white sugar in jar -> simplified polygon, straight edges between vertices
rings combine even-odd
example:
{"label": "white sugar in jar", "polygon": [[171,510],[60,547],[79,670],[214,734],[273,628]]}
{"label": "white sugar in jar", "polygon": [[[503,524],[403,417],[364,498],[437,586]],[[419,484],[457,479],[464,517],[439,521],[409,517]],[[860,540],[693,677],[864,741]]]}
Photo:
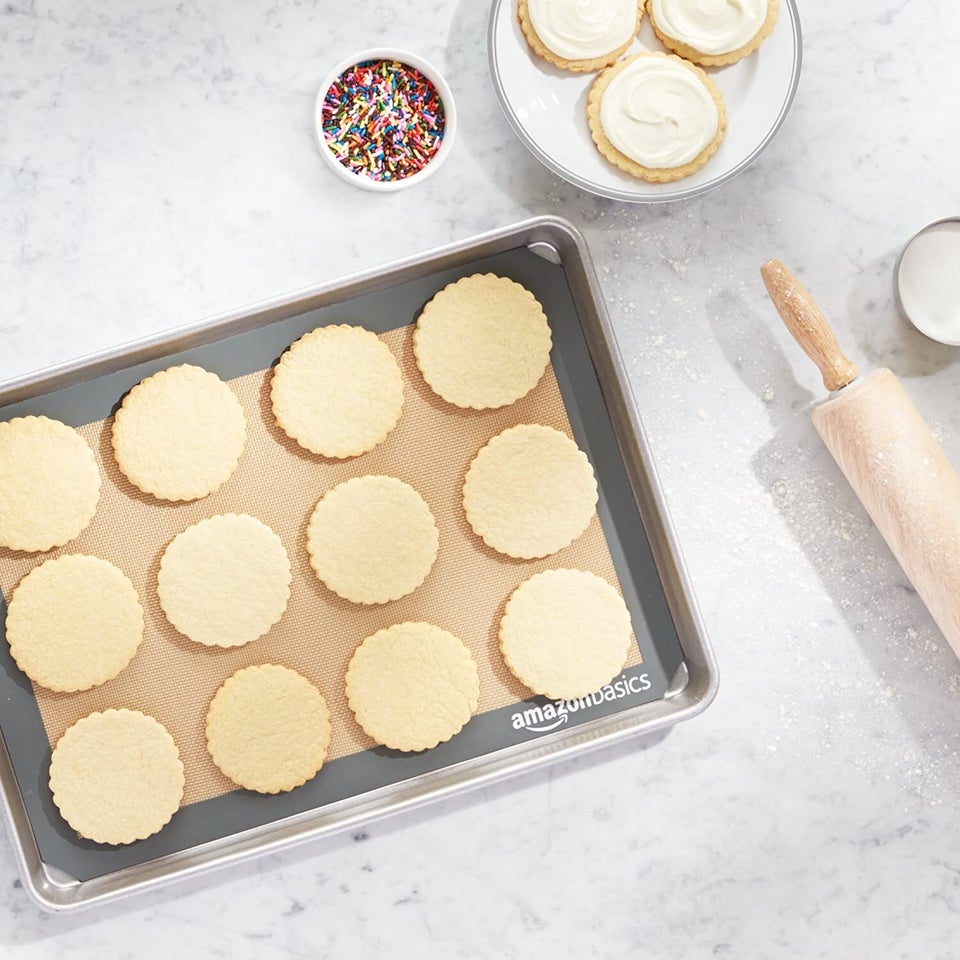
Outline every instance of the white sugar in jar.
{"label": "white sugar in jar", "polygon": [[894,281],[900,307],[906,317],[920,332],[933,339],[949,345],[960,345],[960,218],[951,218],[932,223],[917,233],[905,247],[896,265]]}

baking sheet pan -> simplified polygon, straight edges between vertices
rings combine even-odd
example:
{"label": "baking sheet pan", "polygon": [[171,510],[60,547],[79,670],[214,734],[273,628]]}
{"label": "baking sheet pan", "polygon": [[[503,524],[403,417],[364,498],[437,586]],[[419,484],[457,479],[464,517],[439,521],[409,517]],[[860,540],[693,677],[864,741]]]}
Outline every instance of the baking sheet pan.
{"label": "baking sheet pan", "polygon": [[[159,835],[126,847],[108,848],[79,839],[59,817],[46,784],[50,747],[31,684],[11,662],[6,644],[0,645],[0,728],[6,753],[0,757],[0,784],[27,888],[47,908],[65,910],[108,899],[225,862],[341,828],[617,738],[672,723],[702,709],[712,697],[717,676],[686,582],[583,241],[568,223],[542,217],[333,285],[301,292],[0,388],[0,418],[42,413],[79,426],[107,417],[128,388],[150,373],[179,362],[194,362],[232,380],[267,368],[296,337],[315,326],[354,317],[379,333],[409,325],[436,290],[461,276],[488,270],[511,277],[531,289],[545,307],[554,337],[552,365],[573,435],[595,465],[601,493],[598,513],[622,591],[632,615],[643,662],[623,672],[615,699],[566,705],[563,722],[543,715],[543,697],[503,706],[475,717],[455,739],[421,755],[404,755],[378,747],[332,760],[315,780],[287,795],[264,797],[239,790],[185,806]],[[0,598],[0,630],[6,611]]]}

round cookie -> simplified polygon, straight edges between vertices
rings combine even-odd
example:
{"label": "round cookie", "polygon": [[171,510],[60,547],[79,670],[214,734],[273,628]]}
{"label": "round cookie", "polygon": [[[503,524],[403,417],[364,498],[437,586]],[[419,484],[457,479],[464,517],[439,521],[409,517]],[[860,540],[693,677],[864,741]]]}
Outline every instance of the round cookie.
{"label": "round cookie", "polygon": [[619,593],[605,580],[592,573],[568,569],[555,569],[536,574],[517,587],[508,600],[499,628],[499,645],[506,664],[513,674],[535,693],[556,699],[572,699],[593,693],[614,678],[626,662],[632,633],[630,615]]}
{"label": "round cookie", "polygon": [[169,622],[186,637],[203,645],[230,647],[246,644],[266,634],[282,617],[290,595],[291,569],[288,556],[279,537],[258,519],[247,515],[225,514],[203,520],[187,528],[168,545],[161,559],[157,588],[160,603]]}
{"label": "round cookie", "polygon": [[468,469],[463,488],[463,504],[470,525],[486,544],[501,553],[520,559],[532,559],[547,556],[570,544],[585,531],[593,516],[598,498],[597,485],[592,468],[586,456],[569,437],[550,427],[536,424],[523,424],[505,430],[491,439],[479,452]]}
{"label": "round cookie", "polygon": [[685,59],[703,66],[724,66],[734,63],[758,49],[774,28],[778,16],[779,0],[743,0],[735,5],[731,3],[707,5],[697,0],[650,0],[650,22],[657,37],[668,49]]}
{"label": "round cookie", "polygon": [[49,782],[54,802],[67,822],[79,835],[95,842],[116,845],[131,843],[158,832],[179,808],[184,788],[184,770],[175,741],[158,721],[137,711],[112,709],[88,715],[70,726],[52,752]]}
{"label": "round cookie", "polygon": [[403,403],[402,375],[393,353],[374,333],[359,326],[333,325],[315,329],[301,337],[284,353],[274,371],[271,386],[272,411],[280,428],[302,447],[317,455],[341,459],[360,455],[372,449],[385,439],[398,423]]}
{"label": "round cookie", "polygon": [[267,794],[289,791],[313,778],[323,765],[331,738],[330,716],[325,700],[318,689],[304,677],[291,669],[273,664],[262,664],[240,669],[224,682],[212,700],[206,716],[207,749],[216,766],[233,782],[247,789]]}
{"label": "round cookie", "polygon": [[136,590],[126,575],[108,561],[93,556],[67,555],[49,560],[32,570],[13,591],[7,614],[6,633],[11,655],[21,669],[38,685],[59,692],[74,692],[88,689],[116,677],[133,658],[144,636],[144,614]]}
{"label": "round cookie", "polygon": [[197,366],[185,364],[161,371],[143,380],[129,391],[116,414],[112,430],[112,445],[118,467],[133,485],[161,500],[188,501],[203,498],[221,487],[235,471],[246,444],[246,421],[242,406],[230,387],[216,375]]}
{"label": "round cookie", "polygon": [[517,14],[522,33],[535,54],[559,67],[574,72],[594,72],[614,62],[630,45],[639,29],[645,0],[592,0],[587,5],[580,0],[518,0]]}
{"label": "round cookie", "polygon": [[60,422],[46,417],[28,416],[0,423],[0,547],[23,551],[45,551],[63,545],[78,536],[93,519],[99,499],[101,482],[100,473],[92,450],[76,430]]}
{"label": "round cookie", "polygon": [[379,604],[398,599],[410,593],[422,584],[433,566],[438,550],[438,529],[429,507],[414,488],[396,478],[385,476],[363,476],[346,481],[329,490],[318,503],[310,519],[307,544],[311,565],[321,581],[339,596],[356,603]]}
{"label": "round cookie", "polygon": [[529,393],[540,380],[547,366],[552,342],[550,328],[541,305],[529,291],[512,280],[492,274],[478,274],[463,278],[439,291],[421,312],[413,337],[414,352],[419,369],[430,388],[449,403],[465,408],[482,409],[501,407],[512,403]]}
{"label": "round cookie", "polygon": [[721,91],[703,70],[679,57],[658,52],[643,52],[622,59],[599,74],[590,89],[587,104],[588,125],[597,148],[608,161],[632,176],[651,182],[674,182],[696,173],[715,155],[726,132],[726,111]]}
{"label": "round cookie", "polygon": [[431,748],[451,738],[469,721],[479,702],[479,682],[476,664],[464,643],[451,633],[429,623],[406,622],[381,630],[365,639],[355,651],[346,672],[346,691],[349,705],[362,729],[379,744],[402,751],[418,751]]}

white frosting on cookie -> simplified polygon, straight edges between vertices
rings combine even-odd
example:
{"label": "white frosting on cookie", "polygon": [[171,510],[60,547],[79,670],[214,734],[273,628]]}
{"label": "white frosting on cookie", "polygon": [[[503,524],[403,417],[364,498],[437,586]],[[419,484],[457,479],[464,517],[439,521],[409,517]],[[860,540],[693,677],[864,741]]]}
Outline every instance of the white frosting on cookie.
{"label": "white frosting on cookie", "polygon": [[528,13],[535,32],[548,49],[562,58],[572,60],[587,60],[605,55],[628,43],[636,32],[638,21],[638,0],[527,0]]}
{"label": "white frosting on cookie", "polygon": [[652,0],[650,9],[652,20],[662,33],[704,54],[721,55],[739,49],[756,36],[767,16],[768,0]]}
{"label": "white frosting on cookie", "polygon": [[716,136],[719,124],[719,109],[709,90],[694,71],[671,57],[641,55],[630,62],[615,75],[601,96],[600,117],[602,128],[610,142],[621,152],[645,167],[657,169],[682,167],[698,156]]}

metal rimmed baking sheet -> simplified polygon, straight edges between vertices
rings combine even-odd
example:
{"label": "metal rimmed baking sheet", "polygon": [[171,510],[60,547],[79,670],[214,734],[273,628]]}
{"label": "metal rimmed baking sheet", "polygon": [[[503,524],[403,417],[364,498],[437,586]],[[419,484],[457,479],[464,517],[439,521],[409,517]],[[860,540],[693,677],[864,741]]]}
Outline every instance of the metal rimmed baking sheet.
{"label": "metal rimmed baking sheet", "polygon": [[11,662],[5,646],[0,653],[0,726],[4,747],[0,767],[4,803],[27,888],[50,910],[76,909],[355,824],[691,716],[706,706],[716,687],[716,671],[694,605],[583,240],[568,223],[541,217],[336,283],[284,297],[0,387],[0,419],[27,413],[44,413],[80,425],[106,416],[126,389],[151,371],[189,359],[228,377],[247,376],[271,366],[285,346],[307,329],[352,315],[381,332],[410,325],[424,302],[444,284],[467,274],[489,270],[513,277],[533,291],[545,306],[554,337],[553,367],[572,432],[595,466],[601,489],[600,520],[620,584],[632,612],[643,663],[625,674],[624,694],[609,701],[577,705],[560,725],[542,721],[545,700],[533,698],[478,715],[454,740],[428,753],[404,757],[378,748],[335,759],[308,785],[281,797],[260,797],[239,790],[186,806],[159,835],[129,847],[110,849],[80,841],[59,818],[45,783],[49,746],[32,687]]}

